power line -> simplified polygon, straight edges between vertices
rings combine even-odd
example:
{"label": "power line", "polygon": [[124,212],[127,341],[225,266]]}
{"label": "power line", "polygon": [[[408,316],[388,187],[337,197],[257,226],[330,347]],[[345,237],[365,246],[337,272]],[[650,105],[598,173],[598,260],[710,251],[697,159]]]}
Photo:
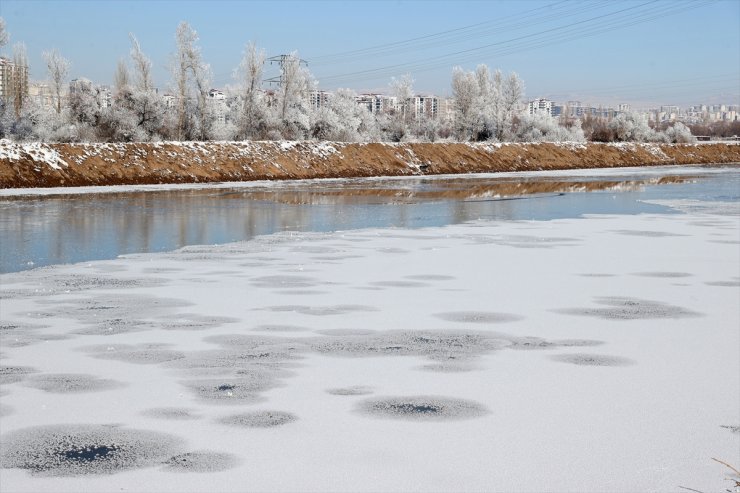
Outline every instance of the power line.
{"label": "power line", "polygon": [[[552,44],[584,38],[674,14],[683,11],[701,7],[717,0],[706,0],[702,2],[684,2],[678,5],[674,2],[667,7],[657,5],[660,0],[654,0],[636,6],[625,8],[556,27],[468,49],[422,59],[412,63],[397,64],[341,74],[320,77],[321,82],[328,83],[348,82],[358,80],[364,81],[385,78],[395,74],[400,70],[417,73],[451,65],[450,63],[459,64],[476,57],[479,61],[482,55],[493,56],[503,56]],[[598,24],[594,27],[583,27],[583,24],[592,23],[609,17],[617,17],[604,24]],[[637,9],[636,15],[630,15]]]}

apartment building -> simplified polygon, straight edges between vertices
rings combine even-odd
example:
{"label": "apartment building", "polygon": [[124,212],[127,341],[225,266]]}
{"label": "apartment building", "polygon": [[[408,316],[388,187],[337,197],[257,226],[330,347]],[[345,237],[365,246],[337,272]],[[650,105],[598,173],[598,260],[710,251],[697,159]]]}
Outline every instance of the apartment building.
{"label": "apartment building", "polygon": [[10,60],[0,56],[0,98],[7,100],[18,94],[22,94],[28,96],[29,85],[28,74],[28,66],[17,66]]}
{"label": "apartment building", "polygon": [[432,95],[417,95],[407,100],[407,106],[408,110],[413,117],[417,119],[423,116],[430,118],[437,118],[439,113],[439,98]]}
{"label": "apartment building", "polygon": [[531,115],[544,113],[549,116],[553,116],[553,101],[546,99],[542,98],[538,98],[533,100],[528,103],[527,108],[527,114]]}
{"label": "apartment building", "polygon": [[388,96],[381,94],[360,94],[356,99],[357,104],[374,114],[382,113],[397,109],[398,105],[397,97]]}

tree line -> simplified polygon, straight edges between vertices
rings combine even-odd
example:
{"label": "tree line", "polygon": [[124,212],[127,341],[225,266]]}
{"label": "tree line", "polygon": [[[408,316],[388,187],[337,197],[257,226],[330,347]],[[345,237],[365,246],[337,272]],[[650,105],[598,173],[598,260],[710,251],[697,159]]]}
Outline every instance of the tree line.
{"label": "tree line", "polygon": [[[456,67],[452,70],[451,81],[453,108],[452,118],[413,109],[410,104],[414,95],[413,80],[409,74],[391,80],[388,91],[397,103],[384,111],[372,112],[357,103],[357,95],[352,89],[339,89],[321,104],[311,104],[309,96],[319,85],[294,51],[282,59],[278,87],[273,92],[261,89],[266,53],[252,43],[247,44],[234,75],[234,84],[227,87],[223,99],[214,98],[211,92],[212,73],[200,50],[198,34],[187,22],[178,24],[168,94],[159,93],[152,80],[152,64],[134,34],[130,35],[131,47],[128,59],[119,60],[114,74],[110,105],[103,104],[101,89],[90,83],[76,83],[65,97],[71,63],[56,50],[43,52],[52,104],[45,104],[18,88],[0,102],[0,137],[23,141],[66,142],[138,142],[168,140],[326,140],[356,142],[379,141],[504,141],[525,142],[560,141],[583,142],[587,140],[681,142],[692,141],[691,132],[682,123],[663,130],[653,129],[639,115],[619,115],[611,121],[586,119],[584,126],[579,119],[557,119],[545,113],[523,114],[519,108],[524,95],[524,84],[515,72],[507,75],[480,64],[473,72]],[[24,44],[13,46],[13,66],[28,68],[28,62]],[[4,22],[0,17],[0,47],[9,41]]]}

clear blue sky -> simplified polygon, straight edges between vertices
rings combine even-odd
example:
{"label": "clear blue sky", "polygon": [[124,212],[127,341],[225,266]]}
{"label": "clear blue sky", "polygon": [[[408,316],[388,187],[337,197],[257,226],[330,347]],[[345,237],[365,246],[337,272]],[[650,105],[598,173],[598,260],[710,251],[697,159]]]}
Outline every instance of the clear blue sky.
{"label": "clear blue sky", "polygon": [[80,1],[0,0],[0,14],[5,20],[12,39],[4,49],[7,56],[15,42],[26,43],[34,81],[46,78],[41,52],[55,47],[72,62],[70,78],[85,77],[99,83],[111,83],[118,58],[127,57],[130,49],[128,33],[133,32],[154,64],[155,83],[165,91],[169,82],[168,62],[174,50],[174,33],[179,21],[188,21],[199,34],[203,54],[214,74],[214,88],[232,83],[231,75],[247,42],[252,40],[270,56],[298,50],[323,89],[386,90],[390,77],[411,72],[417,92],[450,93],[450,71],[455,64],[471,70],[481,62],[505,72],[517,71],[525,82],[527,98],[547,97],[560,101],[577,99],[594,104],[626,102],[639,107],[658,104],[737,103],[740,98],[740,0],[686,0],[410,1],[238,1],[100,0]]}

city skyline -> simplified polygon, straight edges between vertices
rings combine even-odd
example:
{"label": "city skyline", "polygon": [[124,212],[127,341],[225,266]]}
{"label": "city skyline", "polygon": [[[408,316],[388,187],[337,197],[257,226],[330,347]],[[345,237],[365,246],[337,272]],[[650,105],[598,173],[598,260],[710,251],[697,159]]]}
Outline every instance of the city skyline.
{"label": "city skyline", "polygon": [[[472,69],[479,63],[519,73],[526,85],[526,100],[542,97],[558,101],[576,100],[607,104],[628,103],[635,107],[724,103],[737,104],[740,93],[740,3],[729,1],[647,2],[550,1],[507,2],[356,2],[349,5],[337,2],[147,2],[125,1],[103,2],[59,2],[3,0],[0,10],[12,39],[3,53],[9,55],[15,42],[24,42],[28,49],[31,80],[43,80],[46,74],[41,52],[55,48],[71,61],[70,79],[85,77],[99,83],[110,83],[119,58],[127,58],[130,50],[129,32],[134,33],[154,65],[154,82],[165,90],[169,84],[168,61],[175,47],[174,28],[184,19],[198,31],[203,55],[213,70],[212,86],[221,88],[234,82],[230,74],[239,62],[244,45],[251,39],[270,56],[298,50],[322,89],[351,88],[359,92],[383,92],[391,78],[411,73],[417,92],[449,95],[452,66]],[[277,66],[268,66],[267,77],[277,72]]]}

